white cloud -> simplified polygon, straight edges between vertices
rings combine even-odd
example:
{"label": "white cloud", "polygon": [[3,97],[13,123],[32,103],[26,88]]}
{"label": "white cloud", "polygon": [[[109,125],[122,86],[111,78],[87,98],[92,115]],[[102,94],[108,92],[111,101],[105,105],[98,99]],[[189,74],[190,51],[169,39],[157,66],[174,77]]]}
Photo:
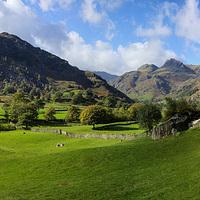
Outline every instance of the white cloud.
{"label": "white cloud", "polygon": [[153,40],[148,42],[142,43],[133,43],[126,47],[119,46],[118,51],[121,57],[123,64],[123,71],[130,71],[136,69],[142,65],[145,64],[154,64],[158,66],[161,66],[167,59],[172,58],[178,58],[178,57],[173,51],[164,49],[164,44],[162,41],[158,40]]}
{"label": "white cloud", "polygon": [[53,0],[40,0],[39,6],[40,6],[43,11],[47,11],[51,9],[52,9],[53,5]]}
{"label": "white cloud", "polygon": [[[103,28],[105,31],[105,35],[106,39],[111,40],[113,39],[114,35],[114,34],[113,30],[115,29],[115,25],[111,19],[109,17],[106,11],[106,9],[105,7],[113,0],[108,1],[107,0],[105,4],[105,1],[93,0],[84,0],[81,6],[81,15],[84,22],[87,22],[92,25]],[[120,3],[121,1],[122,0],[117,0],[116,2]],[[116,3],[115,3],[113,9],[116,5]],[[98,10],[97,7],[100,7]]]}
{"label": "white cloud", "polygon": [[19,0],[9,0],[5,1],[0,1],[0,11],[1,15],[0,20],[0,32],[7,32],[16,34],[22,37],[30,42],[31,41],[30,37],[30,33],[33,29],[34,25],[37,21],[36,19],[36,15],[31,11],[31,9],[26,6]]}
{"label": "white cloud", "polygon": [[106,12],[103,11],[99,12],[96,7],[97,7],[97,5],[95,1],[96,0],[84,0],[84,2],[82,4],[82,10],[81,14],[83,18],[84,21],[87,22],[88,22],[95,25],[102,22],[102,20],[106,18],[107,16]]}
{"label": "white cloud", "polygon": [[[166,3],[164,3],[159,11],[159,14],[155,17],[156,18],[152,20],[148,23],[153,27],[149,28],[143,28],[143,27],[141,24],[136,30],[136,35],[138,36],[155,38],[164,37],[170,36],[172,34],[172,30],[167,24],[165,25],[164,26],[163,22],[165,18],[165,17],[171,15],[170,9],[172,6],[172,4]],[[173,5],[174,7],[174,4]]]}
{"label": "white cloud", "polygon": [[39,5],[43,11],[45,11],[54,10],[54,6],[57,4],[63,9],[68,9],[71,4],[77,0],[40,0]]}
{"label": "white cloud", "polygon": [[200,43],[200,11],[198,7],[199,5],[199,1],[197,0],[186,0],[186,4],[183,7],[178,13],[174,19],[174,23],[176,24],[176,31],[175,29],[177,36],[179,36],[183,37],[187,40],[189,40],[195,42]]}
{"label": "white cloud", "polygon": [[[170,58],[174,58],[178,59],[178,57],[173,51],[164,49],[164,43],[159,40],[155,40],[143,43],[132,43],[127,47],[123,47],[121,44],[115,52],[111,45],[107,43],[101,41],[97,41],[95,45],[93,46],[86,44],[84,40],[78,34],[74,32],[70,32],[68,36],[69,36],[69,41],[63,47],[63,52],[65,52],[65,57],[68,58],[69,62],[86,70],[101,71],[106,71],[110,73],[117,74],[119,75],[125,72],[135,70],[144,64],[149,63],[155,64],[159,66],[162,66],[166,60]],[[64,48],[68,45],[69,48]],[[70,45],[68,44],[71,40]]]}
{"label": "white cloud", "polygon": [[136,32],[137,36],[148,37],[165,37],[171,35],[171,31],[172,32],[170,28],[167,25],[163,26],[162,23],[158,22],[156,23],[155,23],[153,28],[145,29],[141,26],[139,26],[136,30]]}

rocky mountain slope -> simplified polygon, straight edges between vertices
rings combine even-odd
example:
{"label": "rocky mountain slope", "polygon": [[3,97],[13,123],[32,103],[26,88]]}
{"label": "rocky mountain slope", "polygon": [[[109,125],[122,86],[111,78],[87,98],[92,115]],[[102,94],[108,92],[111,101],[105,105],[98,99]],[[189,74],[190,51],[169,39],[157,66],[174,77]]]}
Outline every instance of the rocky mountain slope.
{"label": "rocky mountain slope", "polygon": [[99,76],[93,73],[80,70],[76,67],[70,65],[67,61],[60,58],[54,55],[39,48],[34,47],[25,41],[21,40],[19,37],[5,33],[0,33],[0,80],[1,92],[6,83],[15,87],[19,87],[20,84],[25,83],[31,87],[35,86],[43,89],[47,84],[51,86],[55,86],[58,88],[64,88],[70,84],[70,87],[78,88],[84,90],[90,88],[97,96],[101,97],[111,95],[118,97],[127,101],[131,101],[128,97],[121,92],[111,86],[104,80]]}
{"label": "rocky mountain slope", "polygon": [[94,71],[95,75],[96,74],[107,81],[108,82],[115,79],[119,77],[119,76],[107,73],[108,72],[100,71]]}
{"label": "rocky mountain slope", "polygon": [[[191,65],[185,65],[181,62],[174,59],[169,59],[171,60],[167,60],[163,66],[159,68],[154,65],[149,65],[147,64],[142,66],[135,71],[129,72],[124,74],[118,78],[109,82],[109,84],[123,92],[129,96],[133,98],[144,99],[163,99],[167,95],[176,96],[174,97],[185,96],[191,96],[198,92],[200,88],[197,83],[199,82],[200,71],[200,67]],[[183,93],[187,90],[187,92]]]}

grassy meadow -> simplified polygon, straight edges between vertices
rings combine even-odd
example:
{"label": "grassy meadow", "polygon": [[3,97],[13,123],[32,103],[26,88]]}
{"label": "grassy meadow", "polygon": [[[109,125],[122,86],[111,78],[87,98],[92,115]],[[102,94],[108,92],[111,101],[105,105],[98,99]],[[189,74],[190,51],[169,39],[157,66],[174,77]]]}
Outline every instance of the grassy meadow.
{"label": "grassy meadow", "polygon": [[[46,199],[73,200],[71,199],[84,200],[93,200],[138,199],[160,199],[165,200],[178,199],[199,199],[200,195],[200,129],[196,128],[183,132],[178,136],[171,136],[159,141],[153,141],[150,137],[129,141],[94,139],[72,139],[58,134],[46,133],[37,133],[21,130],[6,132],[0,132],[0,199],[5,200]],[[66,146],[55,148],[58,142],[64,143]]]}
{"label": "grassy meadow", "polygon": [[123,122],[121,123],[117,123],[103,124],[99,124],[95,126],[97,128],[93,129],[92,127],[94,126],[88,125],[83,125],[79,123],[75,124],[73,123],[72,125],[71,123],[64,125],[52,123],[46,124],[42,124],[38,126],[34,127],[40,129],[61,129],[61,130],[73,133],[82,134],[91,133],[110,134],[117,134],[136,135],[146,131],[142,129],[139,126],[139,124],[130,124],[130,125]]}

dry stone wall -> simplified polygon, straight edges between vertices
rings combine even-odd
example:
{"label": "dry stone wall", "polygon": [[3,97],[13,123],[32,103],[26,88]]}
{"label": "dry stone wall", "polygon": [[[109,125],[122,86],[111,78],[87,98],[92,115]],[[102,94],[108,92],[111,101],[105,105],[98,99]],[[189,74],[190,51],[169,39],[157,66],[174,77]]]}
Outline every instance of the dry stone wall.
{"label": "dry stone wall", "polygon": [[79,134],[68,132],[63,131],[60,129],[42,129],[30,128],[31,131],[36,132],[41,132],[56,133],[64,135],[71,138],[93,138],[110,139],[114,139],[127,140],[131,140],[140,138],[148,136],[150,136],[151,133],[147,132],[143,132],[143,133],[137,135],[133,135],[117,134],[101,134],[97,133],[91,134]]}
{"label": "dry stone wall", "polygon": [[[98,133],[88,134],[79,134],[67,132],[60,129],[41,129],[31,128],[30,130],[34,132],[43,132],[56,133],[64,135],[71,138],[92,138],[111,139],[130,140],[136,139],[148,136],[152,136],[153,141],[154,140],[159,140],[165,137],[166,136],[179,134],[180,131],[187,130],[191,125],[191,120],[189,116],[190,115],[182,115],[178,114],[173,117],[168,120],[168,121],[161,123],[156,127],[151,130],[151,132],[144,132],[140,134],[136,135],[115,134],[102,134]],[[196,126],[200,126],[200,120],[192,124],[196,124]]]}

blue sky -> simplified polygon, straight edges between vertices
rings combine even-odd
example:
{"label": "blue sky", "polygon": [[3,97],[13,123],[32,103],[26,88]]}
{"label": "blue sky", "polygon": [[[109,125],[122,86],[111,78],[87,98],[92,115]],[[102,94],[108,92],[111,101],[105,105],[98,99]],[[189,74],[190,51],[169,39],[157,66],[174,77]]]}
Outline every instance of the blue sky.
{"label": "blue sky", "polygon": [[126,72],[135,70],[144,64],[155,64],[159,67],[162,66],[167,59],[174,58],[181,61],[186,64],[191,64],[200,65],[200,9],[199,0],[170,0],[166,1],[162,0],[105,0],[0,0],[0,32],[7,32],[16,35],[32,44],[50,52],[66,60],[71,64],[83,70],[102,71],[120,75]]}

